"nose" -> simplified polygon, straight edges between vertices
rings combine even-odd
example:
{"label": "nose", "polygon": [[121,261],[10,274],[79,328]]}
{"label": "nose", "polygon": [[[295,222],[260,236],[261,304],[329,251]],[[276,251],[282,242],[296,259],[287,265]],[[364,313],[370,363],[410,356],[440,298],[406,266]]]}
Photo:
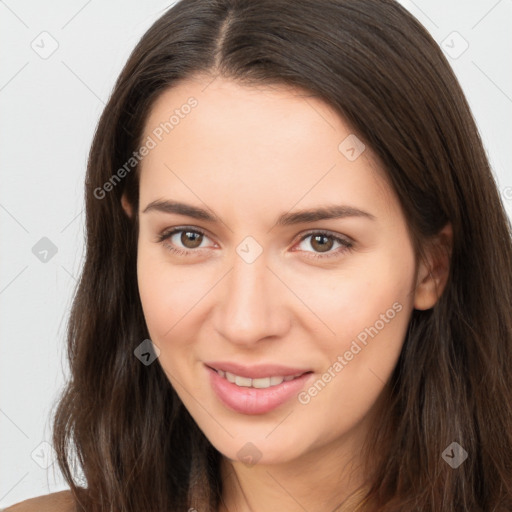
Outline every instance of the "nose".
{"label": "nose", "polygon": [[220,335],[230,342],[247,347],[254,345],[259,346],[258,342],[267,338],[278,338],[285,334],[290,324],[290,312],[286,306],[286,293],[291,294],[283,283],[268,266],[268,262],[264,252],[254,261],[250,264],[235,253],[232,269],[225,277],[218,300],[219,300],[217,315],[216,328]]}

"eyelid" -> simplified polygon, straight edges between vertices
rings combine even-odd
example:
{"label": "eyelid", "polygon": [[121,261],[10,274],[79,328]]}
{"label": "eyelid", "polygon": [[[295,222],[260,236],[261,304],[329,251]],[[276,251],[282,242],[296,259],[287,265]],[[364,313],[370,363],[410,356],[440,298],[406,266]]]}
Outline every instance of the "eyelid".
{"label": "eyelid", "polygon": [[319,228],[320,229],[312,229],[298,235],[298,241],[300,242],[309,236],[319,234],[323,234],[331,237],[335,239],[344,241],[348,243],[355,243],[353,239],[345,235],[331,231],[327,229],[323,229]]}

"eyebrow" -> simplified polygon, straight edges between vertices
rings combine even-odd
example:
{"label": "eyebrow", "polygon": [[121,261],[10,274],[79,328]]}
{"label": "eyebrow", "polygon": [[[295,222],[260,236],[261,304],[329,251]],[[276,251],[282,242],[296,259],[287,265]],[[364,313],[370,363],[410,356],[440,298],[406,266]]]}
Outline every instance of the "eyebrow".
{"label": "eyebrow", "polygon": [[[329,205],[329,206],[307,209],[291,212],[284,213],[279,216],[276,225],[281,226],[286,226],[304,223],[313,223],[321,220],[351,217],[361,217],[376,221],[376,217],[370,213],[350,206],[342,205]],[[178,214],[213,223],[217,223],[222,222],[218,217],[207,210],[199,207],[175,201],[163,200],[157,200],[148,204],[145,208],[142,213],[154,211],[170,214]]]}

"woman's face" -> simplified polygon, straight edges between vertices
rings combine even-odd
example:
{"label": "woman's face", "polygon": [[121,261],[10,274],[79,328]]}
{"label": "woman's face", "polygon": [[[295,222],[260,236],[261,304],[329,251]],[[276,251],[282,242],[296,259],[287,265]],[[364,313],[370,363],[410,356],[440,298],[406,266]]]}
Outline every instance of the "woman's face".
{"label": "woman's face", "polygon": [[[311,455],[358,446],[367,427],[368,419],[398,360],[412,309],[421,302],[416,284],[415,256],[399,203],[367,147],[353,135],[350,128],[325,102],[287,87],[259,88],[243,86],[218,78],[183,82],[159,96],[148,119],[143,140],[148,148],[141,164],[138,257],[138,285],[149,334],[160,353],[158,361],[189,412],[213,445],[228,458],[248,464],[283,463]],[[239,375],[223,377],[211,367]],[[301,378],[283,381],[282,377],[306,373]],[[283,368],[264,368],[274,364]]]}

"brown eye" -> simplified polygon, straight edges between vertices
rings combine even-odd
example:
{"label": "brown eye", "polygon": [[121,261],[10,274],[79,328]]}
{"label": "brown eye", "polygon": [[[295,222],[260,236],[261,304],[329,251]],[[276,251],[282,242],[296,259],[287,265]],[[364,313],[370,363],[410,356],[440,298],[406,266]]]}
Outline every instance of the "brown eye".
{"label": "brown eye", "polygon": [[334,237],[322,234],[318,234],[311,237],[311,247],[312,247],[319,252],[324,252],[328,251],[333,248],[334,243],[333,238]]}
{"label": "brown eye", "polygon": [[190,231],[182,231],[180,241],[186,249],[194,249],[200,246],[203,238],[203,234],[198,232]]}
{"label": "brown eye", "polygon": [[320,259],[325,258],[340,256],[345,252],[349,250],[353,247],[353,241],[341,237],[327,232],[320,232],[310,232],[302,237],[298,248],[307,255],[307,257]]}
{"label": "brown eye", "polygon": [[158,236],[157,241],[163,244],[165,248],[172,252],[181,256],[198,255],[207,247],[200,247],[203,245],[204,239],[209,239],[209,237],[199,229],[183,228],[175,228],[174,229],[165,231]]}

